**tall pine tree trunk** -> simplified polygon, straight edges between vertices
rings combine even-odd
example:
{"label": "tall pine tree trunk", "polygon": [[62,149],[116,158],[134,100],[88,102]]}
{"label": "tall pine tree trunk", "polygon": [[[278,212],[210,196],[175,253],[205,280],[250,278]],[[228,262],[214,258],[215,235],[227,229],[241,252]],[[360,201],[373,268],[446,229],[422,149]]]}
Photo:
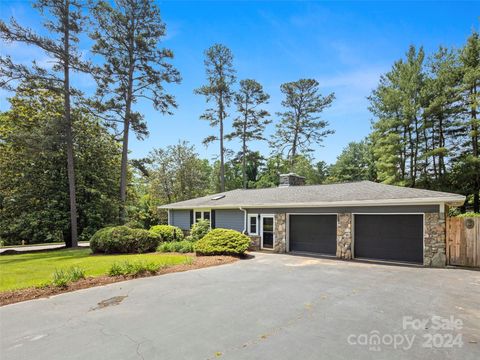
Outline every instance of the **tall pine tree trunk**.
{"label": "tall pine tree trunk", "polygon": [[223,105],[222,94],[220,94],[219,99],[219,126],[220,136],[219,140],[220,146],[220,192],[224,192],[225,190],[225,180],[224,157],[224,132],[223,121],[224,109]]}
{"label": "tall pine tree trunk", "polygon": [[121,170],[120,183],[120,199],[119,220],[120,224],[124,224],[126,217],[126,188],[127,184],[128,162],[128,150],[129,132],[130,124],[128,119],[130,115],[130,111],[126,111],[126,117],[124,120],[124,126],[122,144]]}
{"label": "tall pine tree trunk", "polygon": [[292,172],[294,171],[295,161],[297,153],[298,134],[299,130],[299,119],[297,116],[295,131],[293,140],[292,145],[291,153],[290,170]]}
{"label": "tall pine tree trunk", "polygon": [[129,67],[128,71],[127,96],[125,105],[124,124],[122,144],[122,150],[120,182],[120,199],[119,220],[120,224],[124,224],[126,220],[127,179],[128,171],[128,150],[129,138],[130,120],[132,112],[131,107],[132,107],[134,66],[135,66],[134,51],[134,27],[135,19],[133,16],[131,19],[132,24],[130,32],[128,35],[129,49]]}
{"label": "tall pine tree trunk", "polygon": [[416,116],[414,117],[415,133],[414,150],[414,154],[413,161],[414,159],[413,174],[413,178],[412,187],[415,187],[416,183],[417,174],[418,168],[418,155],[420,138],[420,133],[418,123],[419,123],[417,118]]}
{"label": "tall pine tree trunk", "polygon": [[245,118],[243,128],[243,137],[242,142],[243,140],[242,147],[242,167],[243,187],[245,189],[247,189],[247,183],[246,164],[247,151],[246,140],[246,132],[247,116],[245,116]]}
{"label": "tall pine tree trunk", "polygon": [[472,94],[471,94],[473,102],[471,110],[472,126],[471,125],[472,139],[472,147],[474,159],[474,195],[473,193],[474,199],[473,206],[476,213],[480,212],[480,168],[478,164],[479,158],[479,145],[478,143],[479,131],[477,123],[477,114],[476,107],[477,95],[476,86],[474,85],[472,89]]}
{"label": "tall pine tree trunk", "polygon": [[67,158],[67,170],[69,190],[70,214],[71,240],[66,242],[67,247],[78,247],[77,218],[76,191],[74,160],[74,153],[72,125],[70,99],[70,88],[69,69],[70,71],[69,56],[70,47],[69,40],[69,20],[70,0],[65,1],[64,30],[64,50],[63,48],[64,56],[64,106],[64,116]]}
{"label": "tall pine tree trunk", "polygon": [[[439,147],[443,149],[444,147],[445,149],[445,138],[444,131],[443,116],[440,116],[439,123]],[[441,180],[443,181],[443,177],[446,173],[446,167],[444,159],[444,153],[442,150],[439,155],[439,172]]]}
{"label": "tall pine tree trunk", "polygon": [[409,152],[410,162],[409,167],[410,165],[410,170],[409,174],[410,180],[410,187],[415,187],[414,170],[414,145],[412,136],[412,132],[410,126],[408,126]]}

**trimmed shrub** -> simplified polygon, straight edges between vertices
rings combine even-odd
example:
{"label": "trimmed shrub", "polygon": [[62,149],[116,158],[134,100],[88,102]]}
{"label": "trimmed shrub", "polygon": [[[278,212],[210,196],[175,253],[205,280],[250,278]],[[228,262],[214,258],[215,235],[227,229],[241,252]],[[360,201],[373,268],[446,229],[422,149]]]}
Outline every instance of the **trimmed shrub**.
{"label": "trimmed shrub", "polygon": [[60,269],[56,269],[53,274],[52,279],[52,284],[57,287],[65,287],[71,282],[75,282],[81,279],[85,279],[85,272],[82,268],[76,267],[72,267],[66,270]]}
{"label": "trimmed shrub", "polygon": [[177,227],[169,225],[157,225],[150,228],[150,231],[155,233],[160,236],[160,240],[164,242],[176,241],[180,241],[184,239],[184,235],[181,229]]}
{"label": "trimmed shrub", "polygon": [[249,237],[237,231],[233,230],[217,228],[211,231],[204,237],[194,244],[194,248],[197,254],[202,255],[243,255],[247,250],[251,241]]}
{"label": "trimmed shrub", "polygon": [[138,253],[153,252],[158,245],[160,238],[157,234],[143,229],[133,229],[126,226],[119,226],[115,227],[109,227],[101,229],[94,234],[90,240],[90,247],[93,253],[105,253],[109,254],[118,253]]}
{"label": "trimmed shrub", "polygon": [[468,212],[465,213],[456,215],[456,217],[468,218],[469,217],[480,217],[480,213]]}
{"label": "trimmed shrub", "polygon": [[139,261],[133,262],[125,261],[120,263],[113,263],[110,268],[108,272],[108,276],[139,276],[148,273],[155,274],[163,265],[152,262],[147,262]]}
{"label": "trimmed shrub", "polygon": [[193,247],[194,243],[190,241],[186,240],[182,240],[184,241],[165,242],[160,244],[157,249],[158,252],[174,252],[185,253],[189,253],[194,251]]}
{"label": "trimmed shrub", "polygon": [[126,226],[130,228],[138,229],[142,229],[144,228],[142,224],[138,221],[134,219],[132,219],[130,220],[123,225]]}
{"label": "trimmed shrub", "polygon": [[211,230],[210,226],[210,222],[207,220],[201,220],[194,224],[193,224],[191,229],[190,236],[187,237],[187,240],[192,241],[197,241],[201,239]]}

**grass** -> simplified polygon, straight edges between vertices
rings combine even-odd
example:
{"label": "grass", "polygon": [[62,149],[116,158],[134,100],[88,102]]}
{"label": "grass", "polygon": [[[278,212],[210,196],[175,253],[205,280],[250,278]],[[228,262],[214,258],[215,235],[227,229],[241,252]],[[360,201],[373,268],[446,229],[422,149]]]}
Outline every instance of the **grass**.
{"label": "grass", "polygon": [[113,263],[132,262],[153,263],[160,267],[169,266],[180,264],[190,264],[192,259],[188,256],[182,255],[151,253],[147,254],[121,255],[92,255],[90,249],[74,249],[62,250],[64,249],[45,252],[41,252],[25,254],[5,255],[0,256],[0,292],[10,290],[25,288],[35,286],[44,286],[51,283],[54,272],[65,270],[75,267],[82,269],[85,276],[94,276],[107,275]]}

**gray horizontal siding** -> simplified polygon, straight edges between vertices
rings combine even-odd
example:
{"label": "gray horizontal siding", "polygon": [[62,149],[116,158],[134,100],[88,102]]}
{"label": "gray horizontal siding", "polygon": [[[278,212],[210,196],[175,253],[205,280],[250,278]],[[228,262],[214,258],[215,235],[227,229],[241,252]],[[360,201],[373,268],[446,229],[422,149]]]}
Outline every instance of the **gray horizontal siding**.
{"label": "gray horizontal siding", "polygon": [[169,224],[175,226],[176,226],[183,230],[189,230],[190,228],[190,211],[188,210],[170,210],[170,220]]}
{"label": "gray horizontal siding", "polygon": [[374,206],[352,207],[334,207],[312,208],[276,208],[248,209],[249,213],[267,214],[284,213],[435,213],[439,212],[439,205],[420,205],[416,206],[412,205],[407,205],[403,206]]}
{"label": "gray horizontal siding", "polygon": [[219,210],[215,210],[215,228],[223,228],[236,230],[242,232],[244,229],[244,212],[240,210],[223,210],[217,209]]}

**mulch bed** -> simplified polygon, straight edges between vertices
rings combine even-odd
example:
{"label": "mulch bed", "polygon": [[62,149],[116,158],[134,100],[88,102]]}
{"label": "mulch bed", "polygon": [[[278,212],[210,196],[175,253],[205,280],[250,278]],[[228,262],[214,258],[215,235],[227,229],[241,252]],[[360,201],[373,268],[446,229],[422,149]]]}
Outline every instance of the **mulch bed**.
{"label": "mulch bed", "polygon": [[116,277],[105,276],[89,277],[70,284],[65,287],[56,287],[51,285],[41,288],[34,287],[16,290],[8,291],[0,293],[0,306],[35,299],[48,297],[59,294],[102,285],[129,280],[142,277],[156,276],[176,272],[180,272],[231,263],[237,261],[238,257],[228,256],[196,256],[192,254],[181,254],[191,256],[193,260],[191,264],[182,264],[169,266],[161,269],[153,274],[148,273],[137,276],[114,276]]}

